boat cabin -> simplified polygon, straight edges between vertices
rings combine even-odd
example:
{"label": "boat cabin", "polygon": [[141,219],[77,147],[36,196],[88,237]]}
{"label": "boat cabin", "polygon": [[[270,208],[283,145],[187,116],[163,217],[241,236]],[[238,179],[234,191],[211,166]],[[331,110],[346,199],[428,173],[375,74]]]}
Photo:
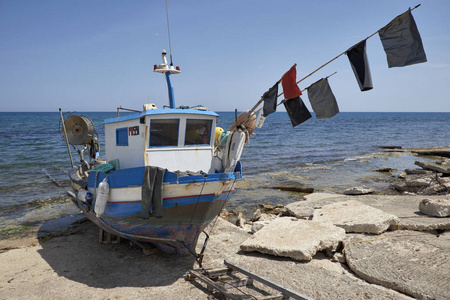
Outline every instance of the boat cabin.
{"label": "boat cabin", "polygon": [[165,168],[172,172],[177,171],[202,171],[206,173],[214,173],[214,134],[218,116],[215,112],[190,109],[153,109],[105,120],[105,149],[107,162],[118,159],[121,169],[146,166],[155,166]]}

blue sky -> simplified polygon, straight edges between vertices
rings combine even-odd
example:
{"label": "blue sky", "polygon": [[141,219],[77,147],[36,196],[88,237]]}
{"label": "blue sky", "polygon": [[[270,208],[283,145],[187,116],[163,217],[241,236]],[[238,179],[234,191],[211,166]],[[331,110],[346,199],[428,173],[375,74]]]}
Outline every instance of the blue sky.
{"label": "blue sky", "polygon": [[[119,106],[141,110],[144,103],[154,103],[159,107],[169,104],[164,76],[153,72],[153,65],[161,62],[160,54],[163,49],[169,50],[164,0],[130,1],[102,0],[57,0],[0,0],[0,111],[57,111],[60,106],[65,111],[113,111]],[[190,105],[203,104],[212,110],[226,111],[250,109],[271,86],[296,62],[298,80],[384,26],[398,15],[420,3],[416,0],[340,1],[333,0],[297,1],[232,0],[224,1],[184,1],[168,0],[173,59],[174,64],[181,66],[182,74],[173,76],[176,105]],[[361,93],[347,58],[343,56],[300,84],[302,89],[321,78],[336,72],[329,80],[341,111],[450,112],[450,97],[447,89],[450,79],[450,0],[425,1],[413,14],[423,40],[428,62],[401,68],[388,68],[384,52],[377,34],[368,40],[367,49],[374,89]],[[305,93],[302,100],[310,107]]]}

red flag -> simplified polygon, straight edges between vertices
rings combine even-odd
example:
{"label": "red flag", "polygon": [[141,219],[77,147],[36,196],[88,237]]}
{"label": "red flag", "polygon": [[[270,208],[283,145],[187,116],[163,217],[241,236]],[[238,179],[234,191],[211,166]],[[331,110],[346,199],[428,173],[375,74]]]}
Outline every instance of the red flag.
{"label": "red flag", "polygon": [[282,76],[281,80],[283,88],[284,96],[285,99],[290,99],[298,97],[303,94],[302,93],[298,86],[296,82],[296,66],[294,65],[291,69]]}

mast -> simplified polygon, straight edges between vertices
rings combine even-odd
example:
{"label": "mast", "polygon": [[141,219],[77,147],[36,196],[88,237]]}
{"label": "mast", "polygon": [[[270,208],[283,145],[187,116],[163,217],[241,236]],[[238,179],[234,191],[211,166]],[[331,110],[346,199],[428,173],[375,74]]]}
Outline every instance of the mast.
{"label": "mast", "polygon": [[178,74],[181,72],[179,67],[178,65],[175,69],[172,63],[171,62],[170,67],[167,62],[167,58],[166,57],[167,53],[164,49],[161,56],[162,58],[162,64],[158,65],[154,65],[154,72],[163,73],[165,73],[167,84],[168,89],[169,105],[171,109],[175,108],[175,104],[174,91],[171,79],[171,74]]}

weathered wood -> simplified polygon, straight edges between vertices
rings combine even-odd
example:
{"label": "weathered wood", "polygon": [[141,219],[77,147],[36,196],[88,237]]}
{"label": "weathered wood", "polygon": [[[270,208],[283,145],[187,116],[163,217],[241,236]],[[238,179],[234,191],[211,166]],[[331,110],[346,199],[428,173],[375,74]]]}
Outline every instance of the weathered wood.
{"label": "weathered wood", "polygon": [[121,238],[120,237],[107,232],[102,229],[99,228],[99,243],[106,244],[118,244],[121,242]]}
{"label": "weathered wood", "polygon": [[131,244],[134,244],[138,246],[143,250],[143,254],[146,256],[151,255],[155,253],[162,251],[158,248],[149,243],[134,241],[130,241]]}

